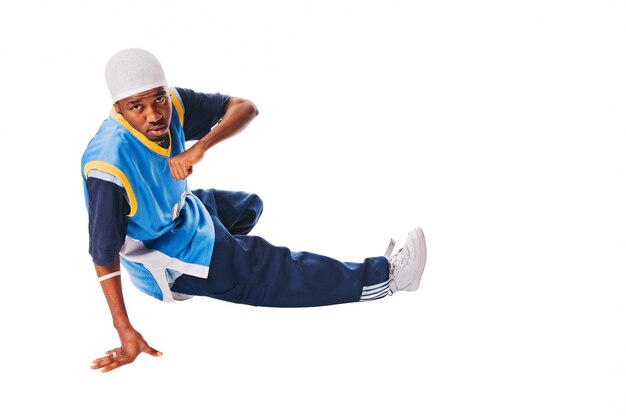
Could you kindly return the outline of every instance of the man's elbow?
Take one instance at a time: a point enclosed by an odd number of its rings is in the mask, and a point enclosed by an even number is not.
[[[246,111],[249,116],[251,119],[257,116],[258,116],[259,112],[257,107],[252,101],[248,100],[244,100]]]
[[[239,114],[243,114],[247,119],[252,119],[258,115],[259,113],[258,109],[255,104],[251,101],[246,99],[235,97],[231,97],[228,103],[227,111],[231,109],[235,109]]]

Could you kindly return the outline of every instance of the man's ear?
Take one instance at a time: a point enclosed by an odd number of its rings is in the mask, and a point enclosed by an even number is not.
[[[115,102],[113,105],[115,110],[118,114],[121,114],[121,109],[119,105],[119,102]]]

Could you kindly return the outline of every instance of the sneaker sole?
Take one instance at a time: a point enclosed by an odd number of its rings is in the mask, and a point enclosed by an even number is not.
[[[418,227],[410,233],[414,238],[410,239],[414,244],[412,248],[412,253],[416,253],[419,257],[419,260],[417,272],[417,278],[404,290],[411,291],[416,291],[420,284],[423,272],[424,272],[427,257],[427,253],[425,237],[422,229]]]

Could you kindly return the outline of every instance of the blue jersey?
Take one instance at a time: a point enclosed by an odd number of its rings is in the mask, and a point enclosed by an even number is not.
[[[187,188],[187,182],[172,179],[167,160],[185,150],[185,134],[183,128],[185,113],[184,108],[175,91],[171,90],[172,100],[172,114],[169,147],[162,148],[134,129],[121,115],[114,112],[102,125],[85,150],[81,163],[87,204],[89,200],[86,183],[88,178],[105,177],[123,187],[129,207],[125,240],[119,252],[122,264],[129,273],[132,281],[140,290],[160,300],[171,301],[173,296],[170,290],[174,277],[183,273],[202,278],[207,278],[214,242],[214,229],[212,221],[204,206]]]

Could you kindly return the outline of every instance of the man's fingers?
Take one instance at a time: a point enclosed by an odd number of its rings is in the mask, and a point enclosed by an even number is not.
[[[94,369],[101,369],[102,372],[107,372],[122,366],[133,362],[134,358],[132,357],[121,348],[115,348],[117,349],[110,350],[106,352],[106,356],[99,358],[93,361],[91,368]]]
[[[198,163],[186,157],[182,158],[180,157],[182,154],[172,158],[168,160],[168,163],[172,177],[177,180],[183,180],[193,173],[193,164]]]
[[[106,351],[105,356],[93,360],[91,367],[93,369],[98,369],[102,372],[107,372],[131,363],[137,358],[132,356],[123,349],[121,348],[116,348],[111,350]],[[141,351],[155,357],[162,356],[163,353],[149,346],[142,340],[144,345]]]
[[[193,169],[191,165],[189,165],[185,167],[177,165],[171,164],[170,165],[170,170],[173,178],[177,180],[182,180],[189,176],[192,173]]]
[[[174,158],[168,160],[168,163],[172,177],[177,180],[179,180],[180,175],[179,168],[180,170],[179,163],[176,162]]]
[[[156,356],[161,356],[163,355],[162,352],[159,351],[151,347],[148,347],[146,351],[143,351],[146,353],[152,356],[158,357]]]
[[[108,365],[101,369],[101,372],[108,372],[112,370],[116,369],[127,364],[129,364],[133,361],[129,361],[127,358],[123,358],[112,361],[109,365]]]
[[[95,359],[91,367],[93,369],[99,369],[104,372],[109,371],[112,369],[117,368],[119,365],[118,361],[117,361],[109,356],[107,356],[96,360]]]

